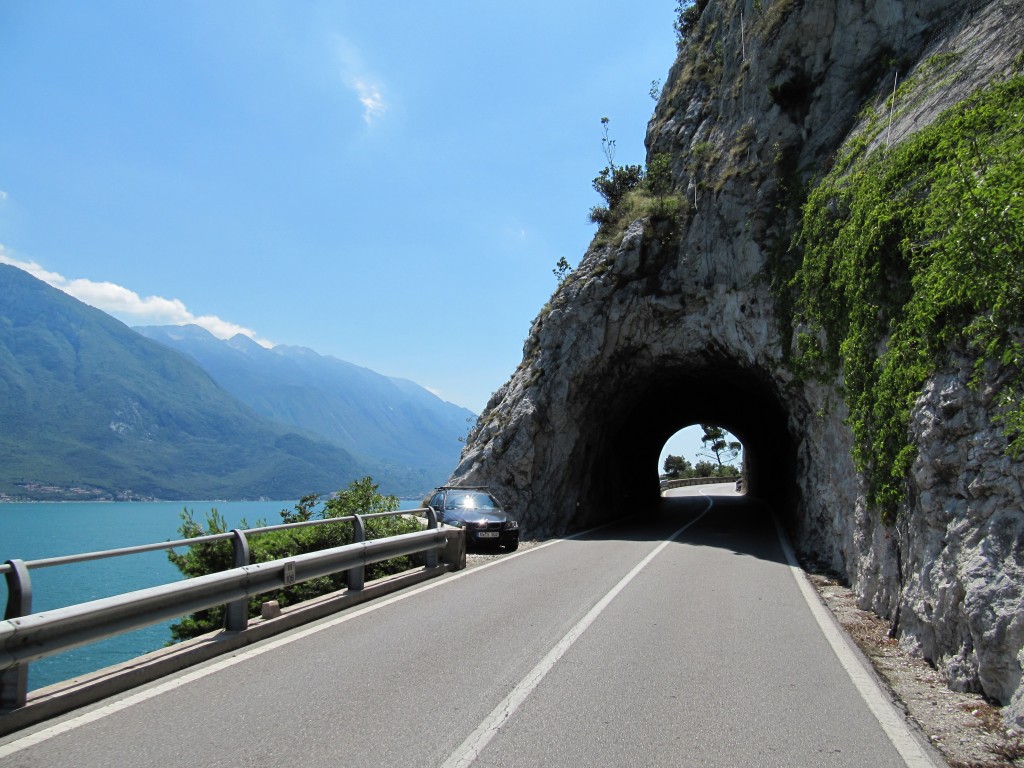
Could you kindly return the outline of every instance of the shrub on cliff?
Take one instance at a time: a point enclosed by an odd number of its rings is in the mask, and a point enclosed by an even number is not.
[[[710,0],[677,0],[675,28],[677,36],[677,45],[682,46],[699,20],[701,14]]]

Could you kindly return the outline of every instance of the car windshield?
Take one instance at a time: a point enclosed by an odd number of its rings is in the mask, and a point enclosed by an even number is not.
[[[473,492],[449,492],[446,499],[445,506],[446,509],[470,509],[493,510],[497,508],[497,505],[491,497],[485,493]]]

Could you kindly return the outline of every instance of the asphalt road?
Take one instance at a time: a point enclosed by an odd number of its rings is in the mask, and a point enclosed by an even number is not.
[[[36,728],[0,739],[0,766],[162,766],[501,766],[930,766],[912,737],[903,737],[902,756],[857,687],[818,623],[787,563],[772,520],[762,508],[719,487],[727,496],[669,499],[657,511],[577,537],[534,547],[328,619]]]

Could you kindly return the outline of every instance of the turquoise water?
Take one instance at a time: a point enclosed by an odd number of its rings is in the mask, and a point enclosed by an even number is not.
[[[229,502],[120,502],[0,503],[0,562],[17,558],[23,561],[179,539],[180,514],[187,507],[201,524],[212,507],[225,517],[229,527],[239,527],[244,517],[251,527],[261,518],[268,524],[280,523],[280,510],[293,508],[295,501]],[[180,573],[168,560],[164,550],[57,567],[31,569],[32,612],[40,612],[182,579]],[[35,662],[29,668],[29,687],[33,690],[114,664],[120,663],[166,645],[170,640],[169,622],[141,629]],[[0,607],[6,606],[7,590],[5,579],[0,578]],[[401,508],[415,508],[418,503],[403,503]]]

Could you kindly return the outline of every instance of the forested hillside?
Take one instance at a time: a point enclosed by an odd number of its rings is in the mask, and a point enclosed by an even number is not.
[[[13,267],[0,264],[0,498],[47,499],[151,498],[177,499],[220,498],[296,498],[310,492],[333,492],[367,471],[368,466],[337,445],[316,436],[272,422],[239,402],[189,359],[143,337],[107,315],[80,302]]]
[[[471,411],[444,401],[414,382],[388,377],[362,367],[302,347],[279,345],[270,350],[241,335],[222,341],[199,326],[136,327],[137,332],[193,358],[221,386],[263,416],[317,434],[341,446],[360,459],[379,466],[381,471],[404,487],[428,489],[443,480],[459,460],[461,441],[474,415]]]

